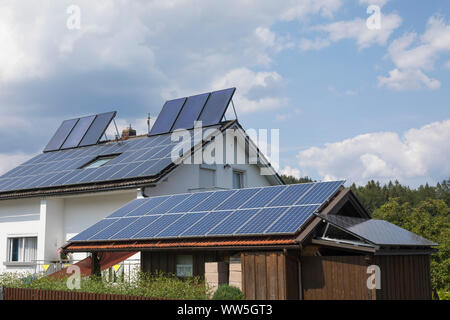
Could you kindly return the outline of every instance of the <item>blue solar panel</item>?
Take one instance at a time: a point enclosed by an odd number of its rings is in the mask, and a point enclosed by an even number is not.
[[[202,123],[203,126],[207,126],[216,124],[220,123],[233,96],[236,89],[233,88],[212,92],[205,106],[204,107],[199,119]]]
[[[107,113],[99,114],[95,119],[79,145],[80,146],[84,146],[93,145],[97,144],[105,132],[107,128],[115,116],[117,112],[109,112]]]
[[[123,217],[125,216],[142,205],[148,201],[147,199],[137,199],[131,202],[130,202],[116,211],[107,218],[111,218],[118,217]]]
[[[312,183],[308,183],[304,184],[290,185],[282,192],[272,201],[267,205],[270,206],[287,206],[292,205],[297,202],[300,197],[302,196],[312,188],[314,184]]]
[[[217,212],[210,212],[199,221],[193,225],[187,230],[179,236],[203,236],[207,234],[211,230],[222,221],[226,219],[234,211],[219,211]]]
[[[262,189],[257,195],[258,196],[254,196],[244,203],[241,208],[258,208],[266,206],[269,203],[282,191],[288,186],[281,185],[283,186],[266,187]]]
[[[259,211],[256,215],[238,230],[235,234],[261,234],[289,208],[290,207],[278,207],[276,208],[264,208]]]
[[[231,235],[236,231],[259,211],[259,209],[248,209],[244,210],[237,210],[235,211],[212,230],[208,232],[208,235]]]
[[[164,214],[177,205],[182,201],[191,195],[187,194],[181,194],[179,195],[174,195],[170,197],[170,198],[163,202],[159,205],[149,210],[147,214],[149,215],[158,214]]]
[[[188,98],[175,123],[171,130],[172,131],[179,129],[190,129],[194,127],[194,122],[197,121],[200,114],[210,94],[206,93],[207,94],[202,94],[194,96]]]
[[[130,218],[123,218],[119,219],[115,222],[101,231],[97,233],[88,240],[106,240],[108,239],[126,227],[134,222],[138,219],[137,217],[134,217]]]
[[[70,241],[85,241],[87,240],[94,235],[119,220],[120,219],[103,219],[97,223],[80,233],[76,236],[70,239]]]
[[[190,214],[185,214],[179,219],[175,222],[169,226],[156,236],[156,237],[161,238],[176,237],[182,234],[184,231],[197,222],[207,214],[205,213],[188,213]]]
[[[183,106],[186,101],[186,98],[177,99],[168,101],[164,104],[163,108],[158,116],[158,117],[151,130],[150,135],[155,135],[169,132],[174,124]]]
[[[301,204],[320,204],[327,200],[330,196],[342,186],[343,181],[335,181],[331,182],[324,182],[320,184],[316,184],[307,194],[299,200],[296,204],[300,205]]]
[[[155,215],[153,216],[145,216],[140,218],[123,229],[114,235],[114,239],[128,239],[150,225],[157,220],[163,216],[161,215]]]
[[[146,239],[154,237],[158,234],[165,228],[176,221],[178,219],[182,217],[184,215],[178,214],[170,214],[166,215],[163,215],[157,220],[130,238],[135,239]]]
[[[238,209],[238,208],[261,190],[261,188],[255,188],[253,189],[243,189],[236,193],[231,196],[218,207],[217,210],[225,210]]]
[[[190,211],[201,202],[206,199],[214,193],[212,192],[208,192],[204,193],[195,193],[191,195],[191,196],[187,198],[181,203],[170,210],[168,211],[171,213],[175,213],[188,212]]]
[[[268,229],[266,233],[293,233],[297,231],[313,214],[317,210],[319,206],[317,205],[312,205],[308,206],[300,206],[292,207],[282,216]]]
[[[228,191],[217,191],[206,200],[199,204],[190,211],[210,211],[216,208],[217,207],[224,201],[229,197],[237,191],[235,190],[232,190]]]
[[[162,196],[158,197],[155,197],[146,199],[146,201],[140,206],[133,210],[129,212],[126,216],[142,216],[147,215],[149,211],[156,207],[171,197],[169,196]]]
[[[71,132],[62,146],[62,149],[74,148],[78,146],[88,130],[92,124],[96,116],[90,116],[86,117],[80,118],[76,125]]]
[[[63,121],[63,122],[54,135],[47,145],[44,150],[44,152],[59,150],[63,144],[70,133],[77,123],[79,119],[78,118],[76,119],[69,120]]]

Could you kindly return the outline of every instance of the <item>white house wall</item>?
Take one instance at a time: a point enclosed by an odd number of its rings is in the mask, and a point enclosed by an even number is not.
[[[7,242],[8,237],[20,237],[29,236],[38,237],[40,229],[40,199],[23,199],[19,200],[8,200],[0,202],[0,272],[10,271],[27,272],[34,272],[34,267],[23,265],[19,265],[7,267],[4,263],[7,261]]]

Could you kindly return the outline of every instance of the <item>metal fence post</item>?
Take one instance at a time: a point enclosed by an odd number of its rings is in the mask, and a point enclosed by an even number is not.
[[[4,300],[4,291],[5,287],[3,286],[1,286],[0,289],[0,300]]]

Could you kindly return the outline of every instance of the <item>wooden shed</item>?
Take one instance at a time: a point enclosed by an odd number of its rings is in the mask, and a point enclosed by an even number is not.
[[[66,252],[88,251],[101,258],[102,252],[141,252],[141,267],[143,271],[152,272],[161,271],[183,276],[201,276],[213,287],[226,283],[239,287],[249,300],[282,299],[303,300],[328,299],[338,300],[343,299],[372,300],[381,299],[431,299],[430,256],[436,244],[385,221],[371,219],[354,194],[348,189],[340,188],[311,214],[294,234],[262,234],[222,236],[157,238],[149,239],[94,241],[85,240],[69,242],[65,247]],[[274,217],[273,225],[280,218]]]

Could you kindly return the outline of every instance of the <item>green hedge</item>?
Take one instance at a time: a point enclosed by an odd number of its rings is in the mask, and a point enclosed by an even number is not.
[[[140,272],[136,272],[129,282],[110,282],[94,277],[82,277],[80,285],[80,289],[73,291],[84,292],[131,295],[170,299],[185,299],[200,300],[209,299],[209,289],[202,280],[198,277],[182,280],[173,275],[160,273],[152,275]],[[67,286],[67,278],[59,280],[55,280],[44,277],[38,277],[26,274],[4,273],[0,275],[0,286],[16,288],[25,288],[47,290],[54,290],[71,291]]]
[[[225,285],[221,285],[214,294],[213,296],[213,300],[243,300],[244,296],[242,292],[239,288],[233,286]]]

